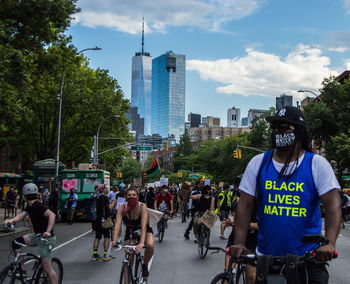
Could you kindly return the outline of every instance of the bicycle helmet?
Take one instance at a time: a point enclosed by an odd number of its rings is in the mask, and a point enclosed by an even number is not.
[[[36,194],[38,194],[38,188],[36,184],[32,183],[28,183],[24,185],[22,192],[23,195]]]

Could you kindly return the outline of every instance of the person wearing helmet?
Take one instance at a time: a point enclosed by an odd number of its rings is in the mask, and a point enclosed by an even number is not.
[[[51,258],[52,260],[52,247],[56,242],[56,238],[53,230],[53,226],[55,222],[55,214],[44,206],[39,200],[39,195],[38,187],[33,183],[26,183],[23,188],[22,193],[25,197],[28,204],[22,212],[14,218],[5,220],[4,223],[6,225],[10,223],[16,223],[22,220],[29,215],[31,220],[34,232],[15,239],[12,243],[12,247],[16,254],[21,247],[18,243],[23,243],[29,246],[36,246],[38,247],[42,265],[49,278],[51,283],[58,283],[57,275],[52,267]],[[42,241],[35,236],[39,234],[47,241]]]
[[[239,187],[241,192],[235,215],[235,223],[234,244],[230,249],[230,255],[236,260],[240,259],[240,255],[247,252],[246,241],[251,217],[255,207],[257,211],[258,235],[258,242],[256,251],[258,255],[286,256],[292,254],[302,256],[315,245],[302,243],[302,238],[306,235],[322,233],[322,221],[320,211],[320,200],[325,207],[325,237],[329,240],[328,244],[318,248],[315,257],[318,262],[309,262],[296,267],[294,273],[287,273],[288,275],[298,277],[304,284],[308,278],[310,283],[328,283],[328,274],[325,262],[332,259],[335,251],[336,242],[340,229],[340,221],[341,217],[339,191],[340,187],[330,163],[323,157],[312,152],[311,143],[307,130],[305,117],[301,110],[295,107],[288,106],[280,108],[276,114],[265,119],[270,123],[271,137],[271,150],[253,157],[246,168]]]

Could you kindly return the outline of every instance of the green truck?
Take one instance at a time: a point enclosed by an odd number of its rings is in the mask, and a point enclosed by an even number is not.
[[[75,216],[78,217],[86,216],[89,203],[89,199],[91,195],[94,191],[95,186],[103,184],[110,190],[110,174],[108,171],[100,170],[62,170],[61,175],[62,179],[60,193],[60,204],[59,209],[62,221],[65,221],[67,216],[68,210],[65,206],[66,202],[66,197],[69,193],[71,188],[74,188],[75,192],[78,196],[78,200],[77,205],[75,212]]]

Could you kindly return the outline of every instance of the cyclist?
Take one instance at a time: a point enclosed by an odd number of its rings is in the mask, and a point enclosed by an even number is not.
[[[15,239],[12,243],[12,247],[15,253],[16,254],[21,247],[20,243],[30,246],[38,246],[41,262],[44,270],[47,274],[52,284],[58,283],[58,279],[57,275],[52,267],[51,258],[52,260],[52,247],[56,241],[56,237],[53,230],[53,226],[56,218],[55,214],[44,206],[39,200],[39,195],[38,187],[33,183],[26,183],[22,189],[22,193],[26,198],[28,204],[24,210],[14,218],[5,220],[4,223],[6,225],[10,223],[16,223],[22,220],[29,215],[34,232]],[[42,238],[45,238],[45,240],[38,239],[36,234],[41,234]]]
[[[272,150],[256,156],[249,162],[239,187],[241,192],[235,215],[235,245],[230,248],[230,255],[237,260],[241,254],[247,252],[247,248],[244,246],[249,228],[250,219],[257,199],[258,243],[256,254],[262,255],[284,256],[288,254],[302,255],[314,245],[304,244],[300,241],[305,234],[321,234],[322,224],[320,212],[320,199],[325,209],[325,237],[330,240],[328,244],[317,249],[316,260],[322,262],[331,260],[335,250],[336,242],[340,229],[340,200],[338,191],[340,187],[329,162],[321,156],[312,153],[310,140],[306,128],[306,120],[303,114],[298,108],[286,106],[280,109],[275,116],[265,118],[270,124]],[[310,283],[328,283],[328,274],[325,263],[308,262],[298,268],[299,276],[303,283],[307,277]]]
[[[165,184],[161,188],[161,192],[157,194],[155,201],[155,205],[154,205],[157,210],[163,212],[164,214],[163,218],[164,218],[166,223],[169,217],[173,212],[173,197],[171,193],[169,193],[168,188]],[[157,231],[158,231],[156,236],[160,235],[159,234],[160,220],[157,226]]]
[[[115,246],[117,242],[117,237],[121,229],[122,221],[126,225],[124,241],[130,244],[134,241],[137,241],[136,254],[140,253],[143,247],[146,246],[144,258],[144,263],[142,269],[142,274],[144,278],[149,277],[148,264],[152,257],[154,253],[154,242],[153,231],[148,222],[148,216],[147,207],[145,203],[138,202],[139,195],[137,190],[133,188],[129,188],[126,192],[126,202],[120,205],[118,210],[116,219],[115,223],[113,241],[111,246]]]
[[[193,228],[196,239],[195,242],[198,243],[199,237],[199,226],[200,217],[204,214],[206,210],[210,210],[214,215],[214,198],[210,196],[211,188],[207,185],[203,187],[202,192],[201,194],[191,195],[190,198],[198,201],[197,204],[197,211],[199,218],[195,217]]]

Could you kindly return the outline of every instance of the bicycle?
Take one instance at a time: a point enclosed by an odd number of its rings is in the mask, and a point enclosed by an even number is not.
[[[40,258],[36,255],[31,253],[23,253],[17,252],[13,261],[8,265],[3,268],[0,273],[0,284],[11,283],[33,283],[37,284],[42,283],[50,283],[49,279],[42,266]],[[63,266],[61,262],[58,258],[52,258],[52,265],[57,275],[58,279],[58,283],[61,284],[63,276]],[[10,223],[8,226],[13,233],[9,235],[10,237],[10,244],[14,239],[14,226]],[[36,237],[40,240],[47,240],[42,238],[41,234],[37,234]],[[20,243],[16,243],[22,247],[27,247],[27,245]],[[11,249],[10,252],[11,255]]]
[[[159,228],[158,239],[160,243],[161,243],[164,237],[165,229],[166,229],[166,225],[167,221],[165,220],[164,215],[159,222]]]
[[[144,262],[144,256],[140,253],[141,254],[136,254],[135,249],[136,251],[136,246],[130,245],[121,245],[115,250],[119,250],[123,248],[125,249],[125,256],[122,262],[123,262],[121,271],[120,275],[120,279],[119,283],[122,284],[142,284],[147,283],[147,279],[144,279],[142,275],[142,266]],[[136,255],[136,257],[134,269],[134,275],[132,272],[132,268],[130,258],[135,255]]]
[[[202,223],[201,222],[198,226],[199,233],[198,244],[198,253],[200,258],[203,259],[204,259],[207,254],[209,245],[210,233],[210,229]]]
[[[321,246],[328,244],[329,240],[322,235],[317,234],[313,235],[307,235],[303,237],[302,242],[306,244],[315,244],[310,250],[306,251],[304,255],[300,256],[299,260],[294,263],[289,263],[289,259],[288,256],[267,256],[271,257],[268,263],[268,270],[264,275],[260,275],[260,277],[266,277],[267,283],[282,284],[287,284],[286,274],[289,272],[285,270],[288,266],[288,262],[291,267],[295,267],[295,265],[302,265],[308,263],[306,262],[315,261],[316,250]],[[238,265],[238,269],[240,264],[245,265],[249,264],[252,265],[260,261],[261,257],[254,253],[252,254],[241,255],[237,265]],[[232,278],[227,278],[225,273],[218,274],[211,283],[225,283],[234,284],[239,283],[240,278],[239,273],[237,268],[236,277],[236,282],[233,282]],[[339,252],[335,251],[333,258],[337,257],[338,253]],[[218,248],[218,249],[227,252],[224,249]],[[299,284],[297,280],[294,284]],[[232,258],[230,261],[230,266],[231,264]],[[306,278],[306,284],[308,281]]]
[[[248,283],[247,278],[247,263],[239,262],[237,263],[235,267],[233,267],[234,262],[232,258],[230,256],[229,264],[229,268],[227,272],[223,272],[216,275],[210,283],[213,284],[219,283],[226,284],[244,284]],[[229,250],[224,249],[219,247],[208,247],[208,250],[214,250],[216,251],[211,253],[218,253],[219,251],[224,252],[227,256],[229,251]],[[248,260],[253,259],[248,263],[255,266],[255,259],[252,257],[255,257],[255,254],[246,254]]]

